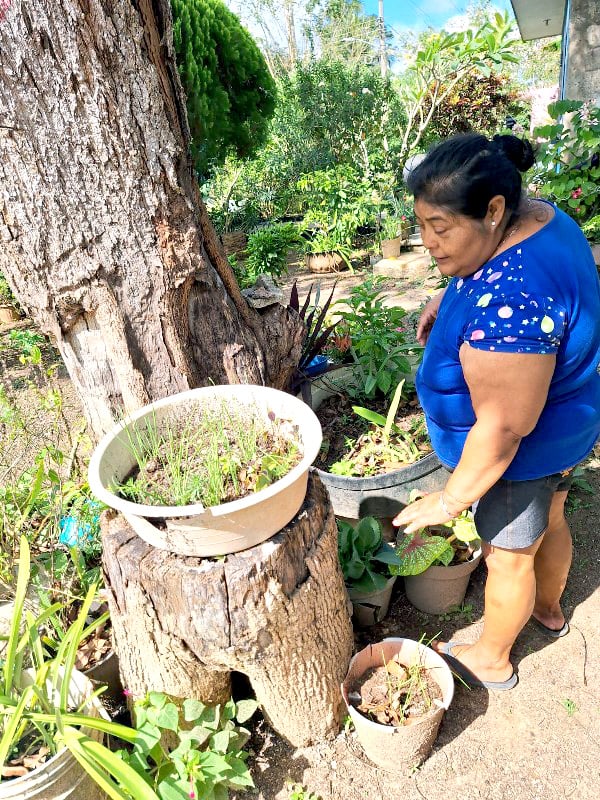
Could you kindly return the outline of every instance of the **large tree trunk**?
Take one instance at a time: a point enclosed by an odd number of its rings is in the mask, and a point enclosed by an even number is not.
[[[306,500],[299,514],[276,536],[257,547],[217,560],[180,557],[157,549],[142,541],[120,516],[103,516],[104,565],[109,589],[109,604],[123,682],[135,696],[143,696],[150,689],[166,692],[178,698],[189,697],[215,703],[226,693],[231,669],[248,675],[264,713],[276,730],[298,747],[338,733],[342,708],[339,684],[345,675],[352,648],[352,634],[347,599],[337,555],[337,526],[326,490],[315,473],[310,479]]]
[[[202,203],[187,153],[189,136],[184,102],[173,54],[169,0],[26,0],[12,0],[0,18],[0,267],[26,310],[45,333],[53,335],[96,435],[108,430],[115,416],[166,395],[204,384],[250,382],[285,387],[298,356],[302,330],[282,306],[271,306],[262,317],[245,303]]]

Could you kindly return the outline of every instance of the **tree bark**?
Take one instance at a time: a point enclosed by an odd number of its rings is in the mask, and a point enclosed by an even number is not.
[[[306,500],[299,514],[286,528],[264,544],[220,560],[184,558],[151,547],[136,536],[121,516],[103,516],[104,569],[109,592],[109,604],[123,682],[136,696],[143,696],[148,689],[164,691],[176,697],[190,697],[214,703],[226,692],[229,671],[245,672],[271,725],[295,746],[304,746],[338,732],[343,707],[339,686],[346,672],[353,644],[347,597],[337,556],[337,529],[328,495],[316,474],[310,477]]]
[[[189,134],[184,99],[174,59],[169,0],[56,0],[5,0],[0,29],[0,267],[23,306],[42,330],[54,337],[95,434],[102,434],[113,425],[113,418],[166,395],[209,383],[258,383],[284,388],[297,361],[302,337],[302,324],[281,306],[271,306],[262,317],[245,303],[202,202],[188,155]]]

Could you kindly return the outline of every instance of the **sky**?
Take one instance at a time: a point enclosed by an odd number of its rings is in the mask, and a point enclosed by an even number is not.
[[[438,29],[445,27],[449,28],[460,27],[461,19],[470,2],[463,0],[384,0],[384,19],[387,26],[400,33],[411,30],[416,32],[431,27]],[[366,13],[378,15],[378,0],[363,0],[362,4]],[[512,10],[510,0],[494,0],[493,5],[500,11]]]

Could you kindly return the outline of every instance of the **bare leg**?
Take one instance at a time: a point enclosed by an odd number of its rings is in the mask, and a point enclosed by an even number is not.
[[[536,597],[536,575],[534,567],[536,553],[544,537],[540,537],[531,547],[518,550],[506,550],[483,543],[483,549],[488,571],[485,592],[484,628],[481,637],[475,644],[462,648],[453,648],[452,653],[480,679],[488,681],[503,681],[509,678],[513,672],[510,660],[510,652],[516,638],[532,614]]]
[[[534,617],[548,627],[560,630],[566,621],[560,606],[560,599],[564,590],[572,558],[572,541],[568,525],[564,515],[564,506],[568,492],[558,492],[554,495],[550,511],[549,524],[535,558],[534,564],[536,583],[536,594],[533,612]]]

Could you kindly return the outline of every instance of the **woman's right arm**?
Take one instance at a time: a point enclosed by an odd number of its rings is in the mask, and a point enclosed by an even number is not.
[[[445,293],[446,289],[444,289],[429,300],[422,312],[417,326],[416,337],[419,344],[425,347],[433,325],[437,317],[440,304]]]

